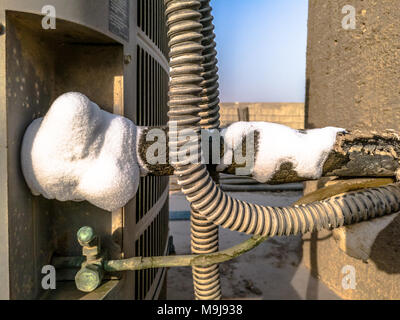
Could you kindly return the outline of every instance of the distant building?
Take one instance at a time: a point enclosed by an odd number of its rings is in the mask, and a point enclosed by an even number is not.
[[[221,111],[221,125],[226,126],[240,120],[239,117],[238,109],[243,108],[248,108],[249,117],[249,121],[262,121],[278,123],[288,126],[295,129],[304,129],[305,113],[303,103],[220,103]]]

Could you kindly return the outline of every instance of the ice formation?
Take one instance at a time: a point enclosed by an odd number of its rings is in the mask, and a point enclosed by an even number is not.
[[[255,162],[251,173],[256,180],[263,183],[268,182],[280,168],[283,163],[291,163],[298,176],[311,179],[317,179],[322,176],[323,166],[336,140],[337,133],[346,131],[344,129],[331,127],[310,130],[303,132],[295,130],[280,124],[261,122],[238,122],[223,130],[222,134],[227,148],[217,170],[222,171],[232,163],[232,158],[236,149],[242,145],[243,138],[249,134],[256,131],[259,133],[259,140],[256,149]]]
[[[44,118],[37,119],[28,127],[23,140],[21,155],[22,169],[26,182],[34,195],[42,195],[48,199],[56,199],[60,201],[87,201],[107,211],[113,211],[124,206],[136,194],[138,186],[140,173],[136,155],[136,126],[129,120],[123,117],[111,114],[100,109],[98,105],[91,101],[83,94],[71,92],[60,96],[53,104]]]

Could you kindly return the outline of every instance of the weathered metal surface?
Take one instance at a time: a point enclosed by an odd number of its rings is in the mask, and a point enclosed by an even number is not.
[[[93,291],[100,286],[101,283],[103,278],[103,271],[100,265],[88,265],[79,270],[75,278],[75,282],[78,290],[82,291],[83,292],[91,292]]]
[[[100,287],[93,291],[89,293],[82,292],[76,289],[76,284],[72,281],[67,281],[61,282],[57,284],[59,290],[53,291],[48,291],[43,298],[47,300],[112,300],[118,298],[115,295],[116,292],[120,292],[122,285],[122,281],[118,280],[109,280],[103,282]]]
[[[6,102],[3,106],[7,115],[6,120],[1,124],[7,127],[7,139],[3,151],[7,158],[7,189],[6,193],[8,208],[3,208],[8,216],[9,266],[10,282],[10,299],[34,299],[40,294],[41,288],[37,285],[40,281],[42,267],[48,264],[54,246],[51,231],[48,227],[50,218],[50,202],[32,195],[26,186],[20,167],[20,146],[26,127],[36,118],[44,115],[50,102],[51,81],[46,81],[44,77],[51,64],[50,54],[43,42],[35,41],[35,37],[31,30],[25,29],[12,13],[7,13],[6,48],[6,73],[3,78],[6,83]]]

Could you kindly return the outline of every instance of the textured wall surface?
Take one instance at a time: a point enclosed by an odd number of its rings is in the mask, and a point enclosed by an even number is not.
[[[391,0],[310,0],[307,64],[306,127],[338,126],[350,129],[382,130],[391,128],[400,131],[400,17],[399,2]],[[341,251],[333,237],[320,241],[316,239],[329,235],[329,233],[314,235],[309,240],[304,242],[304,261],[311,269],[313,275],[320,278],[341,297],[351,299],[400,299],[400,261],[398,251],[400,247],[400,220],[398,216],[392,223],[380,231],[371,248],[369,259],[365,262],[350,257]],[[347,265],[354,266],[356,274],[356,289],[345,290],[342,285],[343,274],[341,269]],[[342,19],[347,15],[342,13],[342,8],[346,5],[352,5],[356,10],[356,29],[345,30],[342,26]],[[347,243],[348,250],[356,250],[359,248],[349,248],[355,244]],[[366,235],[360,227],[360,237]],[[306,184],[311,187],[311,183]]]
[[[295,129],[304,129],[304,119],[305,115],[303,103],[220,103],[221,111],[221,125],[226,126],[232,123],[239,121],[238,108],[249,107],[249,121],[263,121],[283,124]]]
[[[313,276],[319,278],[331,289],[339,296],[345,299],[366,299],[370,300],[393,299],[400,299],[400,260],[398,252],[399,242],[398,231],[400,227],[400,222],[397,218],[386,230],[383,235],[379,235],[372,248],[371,256],[369,260],[365,262],[348,256],[341,251],[333,238],[332,233],[327,231],[323,231],[310,235],[306,235],[303,239],[303,262],[310,269]],[[349,279],[349,267],[354,267],[355,285],[355,289],[347,288],[343,286],[343,279]],[[309,294],[308,299],[316,299],[318,293],[310,284],[308,290]],[[388,243],[388,233],[395,237]]]
[[[382,129],[389,128],[400,129],[400,17],[399,2],[391,0],[324,0],[310,0],[309,21],[309,32],[307,60],[307,84],[306,123],[308,127],[317,127],[331,125],[352,129],[357,128]],[[342,20],[346,15],[342,13],[342,8],[346,5],[352,5],[356,10],[356,28],[352,30],[345,30],[342,26]]]

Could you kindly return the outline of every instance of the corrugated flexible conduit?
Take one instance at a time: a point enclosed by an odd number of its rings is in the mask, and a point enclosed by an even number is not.
[[[216,49],[213,21],[209,0],[200,0],[201,4],[199,11],[201,15],[200,22],[202,25],[202,43],[203,49],[202,54],[203,60],[201,66],[203,70],[200,75],[203,79],[200,84],[202,91],[200,95],[202,100],[199,106],[201,110],[199,114],[201,118],[200,125],[202,129],[218,129],[220,124],[218,80],[217,69]],[[208,220],[192,209],[191,212],[191,249],[193,254],[211,254],[219,251],[219,227]],[[194,266],[192,269],[195,299],[199,300],[217,300],[221,299],[221,290],[219,268],[219,264],[215,264],[206,267]]]

